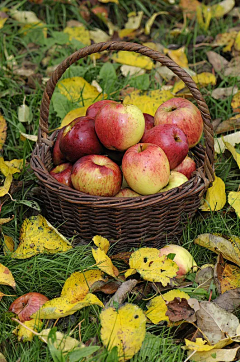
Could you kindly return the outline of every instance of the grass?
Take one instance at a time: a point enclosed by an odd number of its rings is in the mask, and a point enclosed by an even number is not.
[[[34,200],[42,206],[41,201],[34,193],[35,179],[29,168],[29,160],[34,146],[31,141],[22,142],[19,131],[36,135],[38,131],[39,110],[44,86],[37,83],[33,89],[25,81],[24,77],[18,77],[12,73],[9,57],[13,56],[18,65],[27,60],[35,65],[37,74],[46,78],[46,67],[58,64],[82,45],[78,43],[65,44],[60,35],[68,20],[72,19],[82,22],[91,29],[97,26],[105,30],[104,24],[94,17],[90,24],[81,17],[77,2],[71,5],[61,2],[45,1],[43,5],[35,5],[25,1],[4,0],[0,8],[17,6],[18,10],[32,10],[46,23],[49,36],[47,40],[33,30],[24,35],[24,31],[19,29],[18,22],[14,20],[9,21],[0,32],[0,42],[3,48],[0,58],[0,109],[8,124],[8,137],[2,153],[6,160],[24,158],[26,165],[23,172],[14,179],[23,181],[23,188],[13,196],[14,200],[7,199],[1,211],[1,217],[15,216],[13,220],[2,227],[2,232],[13,237],[17,245],[19,232],[22,221],[34,212],[26,206],[26,201]],[[65,280],[74,272],[89,268],[94,263],[89,246],[79,246],[67,253],[52,255],[40,255],[24,260],[14,260],[0,252],[0,262],[11,270],[17,283],[16,294],[18,296],[33,291],[37,291],[44,294],[50,299],[59,296]],[[170,11],[171,17],[159,17],[151,33],[153,39],[166,47],[172,44],[187,47],[189,64],[194,64],[207,59],[206,51],[213,50],[211,46],[195,48],[197,37],[201,35],[213,37],[240,23],[233,23],[233,19],[229,16],[219,20],[213,20],[207,33],[194,24],[194,30],[175,38],[170,33],[178,21],[183,23],[182,13],[174,13],[172,6],[163,1],[131,0],[119,0],[119,5],[109,4],[109,16],[115,24],[122,28],[127,20],[127,13],[134,11],[144,11],[144,22],[156,11]],[[210,232],[226,235],[239,235],[240,231],[239,219],[226,208],[222,211],[205,214],[198,212],[192,223],[186,228],[180,241],[193,255],[198,264],[215,263],[217,255],[194,244],[194,240],[198,234]],[[52,361],[52,356],[47,346],[36,337],[33,342],[21,343],[12,333],[15,324],[11,319],[12,315],[7,310],[15,297],[4,297],[0,304],[0,350],[9,362]],[[131,362],[141,361],[172,362],[183,361],[186,356],[180,345],[173,340],[174,332],[162,324],[155,326],[148,324],[146,329],[153,334],[148,335],[140,352],[132,358]],[[100,338],[99,308],[92,306],[79,311],[70,317],[58,321],[57,329],[68,334],[81,320],[81,338],[84,343],[95,337]],[[217,175],[225,181],[227,191],[238,190],[239,170],[234,160],[228,155],[221,155],[215,165]],[[100,76],[104,62],[98,61],[95,67],[89,59],[84,59],[70,69],[66,76],[79,74],[89,82],[96,79],[103,88],[108,86]],[[221,101],[214,100],[210,94],[211,87],[202,91],[213,119],[220,117],[226,119],[232,116],[231,97]],[[117,78],[113,90],[110,86],[111,97],[118,100],[120,92],[131,80],[120,75],[119,65],[116,65]],[[18,118],[18,108],[23,102],[24,96],[33,116],[31,124],[20,124]],[[113,352],[102,349],[97,360],[109,362],[117,360]],[[51,105],[50,112],[50,129],[56,128],[61,120]],[[237,85],[237,78],[222,78],[217,86],[222,87]],[[154,79],[154,71],[149,76],[149,89],[154,89],[158,87]],[[1,291],[9,295],[11,291],[7,286],[1,286]],[[71,337],[80,338],[79,332],[77,327]],[[144,309],[147,303],[143,299],[139,304]],[[187,27],[193,25],[193,21],[187,20]],[[221,54],[222,47],[213,49]],[[37,44],[32,48],[28,46],[30,42]],[[45,66],[41,61],[48,57]],[[102,294],[98,293],[99,299],[103,298]],[[191,70],[197,70],[194,65]],[[127,301],[132,302],[132,296]],[[50,321],[49,326],[54,325]]]

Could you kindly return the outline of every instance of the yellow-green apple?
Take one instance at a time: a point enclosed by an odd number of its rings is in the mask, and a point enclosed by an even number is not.
[[[155,114],[154,119],[155,126],[162,124],[174,124],[178,126],[186,135],[188,140],[189,148],[194,147],[200,140],[202,135],[203,129],[203,121],[200,110],[191,102],[188,99],[180,98],[173,98],[167,101],[160,105]]]
[[[53,151],[53,161],[54,165],[58,165],[66,161],[66,158],[61,151],[59,146],[62,135],[65,128],[64,126],[58,133],[54,146]]]
[[[136,192],[142,195],[146,195],[153,194],[159,191],[162,187],[166,186],[169,180],[170,171],[169,162],[166,155],[162,149],[158,146],[153,144],[147,143],[139,143],[129,148],[125,153],[123,157],[122,164],[122,170],[125,178],[130,188]]]
[[[71,176],[72,168],[72,164],[70,163],[64,163],[62,164],[57,166],[50,171],[50,174],[59,182],[67,186],[72,187]]]
[[[91,118],[95,119],[96,116],[100,109],[104,106],[109,103],[117,103],[117,102],[110,100],[102,100],[94,103],[87,108],[86,115],[87,116]]]
[[[163,149],[168,158],[171,170],[178,166],[184,159],[188,153],[189,147],[187,138],[183,131],[177,126],[173,124],[160,124],[147,131],[143,137],[141,142],[148,143],[152,143],[157,145]]]
[[[115,196],[116,197],[135,197],[142,196],[129,188],[123,188],[125,189],[121,189]]]
[[[196,271],[197,269],[197,265],[193,257],[186,249],[181,246],[172,244],[165,246],[159,250],[159,255],[160,257],[164,255],[175,254],[173,261],[178,265],[179,269],[177,273],[177,278],[180,278],[188,273],[192,271]]]
[[[173,170],[179,172],[183,174],[189,179],[192,177],[192,174],[195,170],[196,172],[196,164],[194,160],[188,156],[184,157],[186,158]]]
[[[123,151],[140,141],[143,135],[145,127],[145,120],[143,114],[140,109],[133,105],[113,104],[115,103],[110,104],[108,103],[100,109],[95,118],[95,129],[99,139],[104,146],[110,150],[114,150]]]
[[[102,146],[96,134],[94,126],[94,120],[86,116],[82,116],[84,117],[79,117],[74,120],[68,125],[64,129],[62,136],[60,140],[60,148],[61,152],[65,155],[68,161],[73,162],[77,161],[81,157],[91,154],[97,154],[102,152]]]
[[[164,192],[172,189],[178,187],[184,183],[188,181],[188,178],[183,174],[179,172],[175,171],[171,171],[168,184],[167,185],[167,186],[159,190],[161,191],[158,192]]]
[[[35,292],[31,292],[21,296],[18,298],[10,305],[9,310],[10,311],[18,315],[19,320],[22,322],[28,321],[32,319],[31,316],[33,314],[39,310],[41,306],[45,304],[49,299],[45,296],[42,294]]]
[[[102,196],[115,196],[120,190],[122,182],[122,173],[119,166],[106,156],[98,155],[90,155],[80,158],[73,166],[71,178],[72,182],[74,188],[80,191],[91,195]]]

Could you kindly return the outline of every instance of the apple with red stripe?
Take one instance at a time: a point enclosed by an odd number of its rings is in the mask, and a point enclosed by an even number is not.
[[[69,187],[72,187],[71,176],[72,168],[72,164],[70,163],[64,163],[62,164],[57,166],[53,169],[50,172],[51,176],[52,176],[59,182]]]

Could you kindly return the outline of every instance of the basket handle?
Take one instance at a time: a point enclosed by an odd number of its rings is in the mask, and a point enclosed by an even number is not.
[[[92,54],[107,50],[111,51],[116,50],[132,51],[147,56],[153,60],[157,61],[166,66],[176,74],[186,85],[197,102],[200,111],[204,122],[205,149],[204,172],[209,181],[212,182],[214,178],[213,164],[214,160],[214,149],[213,128],[211,123],[211,119],[208,107],[202,95],[197,86],[188,73],[177,65],[176,63],[166,56],[145,46],[139,44],[128,42],[121,42],[111,41],[91,45],[83,48],[75,52],[64,60],[53,73],[46,86],[43,96],[40,109],[40,118],[39,123],[40,127],[39,134],[43,140],[47,138],[48,130],[48,120],[50,103],[56,84],[66,70],[73,64],[80,59]]]

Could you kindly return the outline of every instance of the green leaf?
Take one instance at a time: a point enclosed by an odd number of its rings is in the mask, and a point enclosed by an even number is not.
[[[72,104],[64,95],[60,94],[60,92],[56,90],[53,95],[52,100],[54,110],[61,119],[63,119],[68,112],[72,109]]]
[[[54,329],[53,327],[49,333],[48,338],[48,347],[54,362],[66,362],[66,360],[64,356],[62,351],[54,346],[54,342],[58,341],[57,340],[56,335],[57,328],[55,326]]]
[[[97,351],[101,347],[97,346],[88,346],[90,347],[86,347],[70,352],[68,356],[69,360],[69,362],[76,362],[80,361],[81,358],[84,358],[89,356]]]
[[[102,81],[101,86],[102,84],[103,90],[104,92],[109,93],[115,89],[115,82],[117,78],[116,72],[114,67],[113,64],[112,64],[108,62],[103,65],[100,70],[99,77]]]
[[[118,350],[116,346],[113,348],[112,348],[107,357],[105,362],[118,362],[119,358],[118,360]]]
[[[173,260],[175,258],[176,254],[175,253],[171,253],[167,255],[167,258],[171,260]]]
[[[39,205],[36,201],[24,200],[18,200],[17,199],[16,204],[20,204],[25,205],[35,210],[40,211],[41,211],[41,209]]]
[[[69,40],[69,36],[68,34],[63,32],[54,31],[52,32],[52,36],[54,39],[56,44],[63,45],[67,44]]]
[[[147,74],[142,74],[144,75],[140,75],[131,79],[130,80],[129,85],[133,87],[142,90],[148,90],[150,83],[149,75]]]

